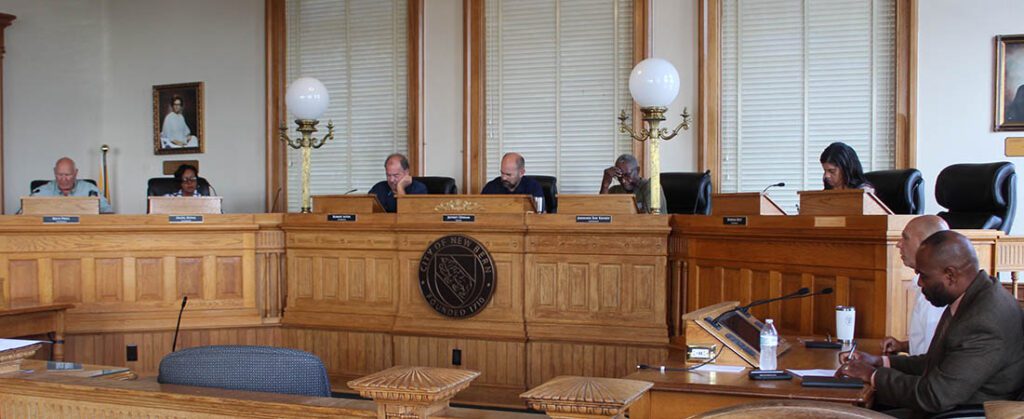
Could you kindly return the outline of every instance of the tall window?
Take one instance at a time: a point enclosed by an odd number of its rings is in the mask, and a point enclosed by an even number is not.
[[[895,164],[895,67],[895,0],[722,0],[721,187],[722,192],[759,191],[769,184],[784,181],[787,187],[770,195],[791,213],[798,199],[794,191],[823,189],[820,153],[830,142],[843,141],[856,149],[865,171],[891,169]]]
[[[384,179],[383,161],[392,152],[407,152],[408,145],[407,78],[407,2],[403,0],[286,0],[287,49],[287,80],[303,77],[316,77],[327,87],[330,97],[330,106],[321,118],[318,135],[324,135],[328,119],[334,122],[334,139],[312,153],[311,194],[345,193],[353,188],[364,194],[377,182]],[[301,205],[301,152],[289,148],[287,170],[289,211],[297,211]],[[291,122],[293,139],[299,135]]]
[[[500,173],[499,158],[506,152],[519,152],[526,158],[528,174],[557,175],[559,192],[596,193],[599,188],[603,169],[611,166],[618,154],[630,152],[632,146],[629,137],[618,132],[616,117],[620,109],[632,110],[632,101],[628,91],[628,79],[633,63],[633,0],[487,0],[485,4],[486,56],[486,128],[487,174],[491,179]]]

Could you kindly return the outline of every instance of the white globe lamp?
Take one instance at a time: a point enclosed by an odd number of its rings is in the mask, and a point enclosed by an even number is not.
[[[679,73],[673,65],[666,60],[658,58],[650,58],[642,61],[633,68],[629,81],[629,87],[632,97],[642,108],[655,107],[668,107],[678,94],[680,85]]]
[[[286,102],[287,108],[297,119],[304,120],[313,120],[319,118],[327,108],[329,103],[329,95],[325,86],[317,79],[308,77],[304,77],[296,80],[289,85],[286,92]]]

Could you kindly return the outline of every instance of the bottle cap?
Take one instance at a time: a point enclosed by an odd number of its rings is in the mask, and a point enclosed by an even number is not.
[[[766,323],[769,324],[773,324],[773,320],[769,318],[769,319],[766,320]]]

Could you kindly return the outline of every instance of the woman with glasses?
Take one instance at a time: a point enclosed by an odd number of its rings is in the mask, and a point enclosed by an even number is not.
[[[179,197],[196,197],[203,196],[201,192],[198,189],[198,170],[195,166],[188,164],[182,164],[175,172],[174,176],[175,180],[179,185],[179,190],[173,193],[170,193],[164,196]]]

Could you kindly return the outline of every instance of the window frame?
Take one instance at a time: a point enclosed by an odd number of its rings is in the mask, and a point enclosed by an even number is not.
[[[285,0],[265,0],[265,44],[266,132],[265,145],[266,149],[265,206],[267,212],[287,212],[288,193],[287,180],[287,147],[280,139],[280,125],[292,123],[287,120],[287,110],[285,104],[285,93],[288,81],[286,71],[286,33]],[[418,176],[423,165],[423,121],[422,92],[423,70],[423,9],[425,0],[407,0],[408,27],[407,32],[407,69],[408,157],[411,175]]]
[[[721,131],[722,127],[721,82],[722,61],[721,52],[721,30],[722,0],[698,0],[698,96],[699,109],[697,113],[698,171],[710,170],[715,194],[721,192]],[[896,53],[895,121],[895,169],[913,168],[916,164],[916,100],[918,8],[918,0],[896,0]]]

